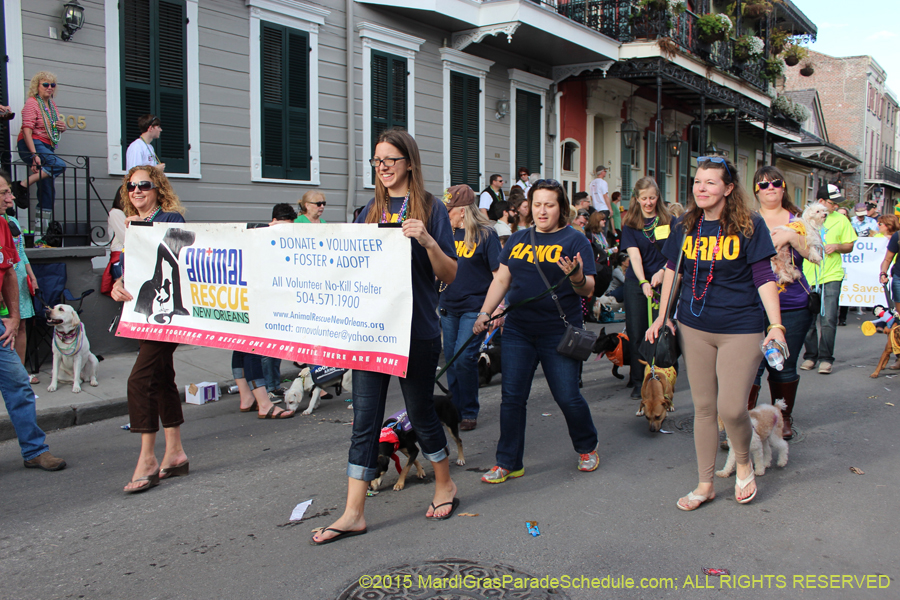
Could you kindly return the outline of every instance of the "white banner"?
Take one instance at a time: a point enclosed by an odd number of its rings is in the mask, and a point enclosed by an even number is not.
[[[152,227],[131,223],[126,236],[125,287],[135,299],[124,304],[118,336],[238,350],[313,364],[373,371],[406,377],[412,308],[410,240],[398,229],[356,224],[284,224],[248,230],[245,224],[185,224],[155,223]]]
[[[842,255],[843,267],[846,274],[842,284],[839,305],[846,306],[873,307],[878,304],[885,305],[886,299],[883,286],[879,282],[880,265],[884,258],[889,237],[873,237],[871,238],[858,238],[851,253]]]

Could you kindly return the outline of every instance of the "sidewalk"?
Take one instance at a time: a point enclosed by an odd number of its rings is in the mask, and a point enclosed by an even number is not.
[[[43,365],[39,375],[40,383],[32,385],[38,399],[36,400],[38,424],[46,432],[58,429],[90,423],[114,417],[125,416],[123,423],[127,422],[127,380],[136,359],[137,352],[106,356],[99,366],[99,385],[93,388],[86,382],[82,384],[82,390],[79,394],[72,393],[72,385],[60,383],[57,392],[47,392],[52,364],[50,359]],[[177,385],[183,399],[185,386],[206,381],[217,382],[223,395],[233,382],[231,370],[231,350],[182,345],[175,351],[174,358]],[[15,439],[15,433],[7,414],[5,404],[0,403],[0,441]],[[299,371],[290,361],[282,361],[282,378],[295,378]]]

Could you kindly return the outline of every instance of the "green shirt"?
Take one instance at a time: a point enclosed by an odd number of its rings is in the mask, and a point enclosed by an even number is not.
[[[836,252],[824,256],[821,265],[816,265],[808,261],[804,261],[803,266],[804,275],[811,286],[837,281],[842,281],[844,277],[842,262],[843,254]],[[848,219],[840,213],[833,210],[826,219],[821,230],[824,244],[842,244],[856,241],[857,235]]]
[[[296,218],[294,222],[297,223],[311,223],[311,222],[305,214],[301,214]],[[320,218],[319,223],[323,224],[327,222],[324,219]]]

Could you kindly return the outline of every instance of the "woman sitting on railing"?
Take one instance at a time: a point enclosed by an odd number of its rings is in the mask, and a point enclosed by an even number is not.
[[[42,71],[34,75],[31,81],[27,99],[21,112],[22,126],[17,141],[18,152],[21,159],[31,168],[31,172],[26,179],[14,182],[12,186],[18,208],[25,209],[29,208],[28,189],[33,183],[38,182],[39,216],[35,216],[35,229],[44,232],[49,225],[55,200],[55,192],[54,179],[62,174],[66,167],[64,161],[55,155],[55,149],[59,142],[60,136],[66,129],[65,122],[59,114],[53,98],[57,85],[57,78],[53,73]]]

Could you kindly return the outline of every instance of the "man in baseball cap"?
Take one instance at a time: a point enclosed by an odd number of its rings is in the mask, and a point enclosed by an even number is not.
[[[877,221],[868,215],[868,208],[865,203],[857,203],[854,208],[856,217],[852,219],[851,223],[858,237],[868,237],[876,235],[878,232]]]

